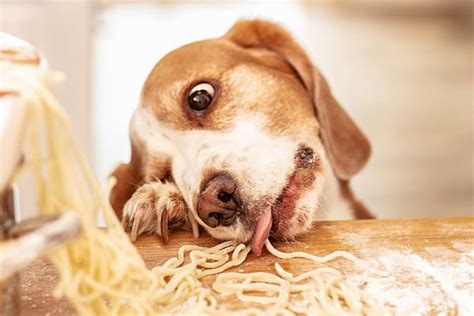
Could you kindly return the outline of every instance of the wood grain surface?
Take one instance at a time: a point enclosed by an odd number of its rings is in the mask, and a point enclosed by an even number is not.
[[[337,250],[348,250],[377,268],[385,268],[397,278],[398,274],[409,277],[405,279],[394,279],[393,284],[399,291],[384,283],[369,283],[373,291],[382,291],[387,295],[394,313],[406,312],[407,304],[413,304],[414,299],[418,298],[415,312],[425,314],[445,313],[449,315],[461,314],[466,310],[457,303],[465,303],[459,296],[467,293],[451,293],[452,282],[445,286],[440,278],[449,270],[449,282],[462,278],[464,283],[453,285],[472,294],[474,290],[472,277],[474,262],[473,252],[474,240],[474,217],[452,218],[389,220],[332,221],[316,223],[311,231],[292,242],[274,242],[275,247],[283,251],[303,251],[322,256]],[[74,312],[67,300],[54,298],[52,292],[58,277],[54,268],[47,260],[43,259],[33,263],[21,272],[20,298],[22,315],[70,315]],[[206,246],[216,245],[218,241],[205,235],[193,240],[190,232],[179,231],[172,233],[170,243],[166,246],[155,236],[143,236],[135,243],[140,253],[150,268],[176,255],[178,248],[185,244],[194,244]],[[294,273],[307,271],[315,267],[313,263],[300,259],[286,260],[275,258],[265,250],[261,258],[250,255],[242,265],[232,270],[242,272],[263,271],[274,272],[274,265],[277,261],[286,269]],[[329,264],[352,276],[360,276],[362,272],[350,262],[339,259]],[[234,307],[240,304],[231,297],[222,297],[221,300]],[[206,285],[212,284],[214,276],[203,280]],[[426,277],[420,277],[431,271],[440,271]],[[415,269],[413,274],[403,269]],[[421,263],[421,269],[416,269]],[[456,271],[453,267],[460,267]]]

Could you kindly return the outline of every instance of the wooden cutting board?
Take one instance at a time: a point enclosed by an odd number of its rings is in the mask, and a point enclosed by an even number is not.
[[[386,304],[396,314],[422,314],[431,315],[443,313],[449,315],[474,314],[474,305],[470,302],[474,295],[474,217],[453,218],[386,220],[332,221],[316,223],[311,231],[290,243],[273,242],[275,247],[283,251],[303,251],[317,255],[323,256],[337,250],[349,251],[368,262],[370,266],[388,271],[391,277],[382,279],[369,276],[350,262],[341,259],[331,262],[330,266],[340,269],[354,282],[364,287],[367,292]],[[37,260],[21,272],[20,301],[21,315],[71,315],[73,309],[67,301],[53,297],[52,292],[58,276],[53,266],[46,260]],[[156,236],[142,236],[135,244],[150,268],[176,255],[178,248],[185,244],[193,244],[211,246],[219,243],[215,239],[205,236],[193,240],[191,233],[181,231],[172,233],[169,244],[164,246]],[[287,260],[275,258],[265,250],[261,258],[250,255],[242,265],[231,270],[243,272],[263,271],[274,272],[274,265],[277,261],[286,269],[296,274],[315,268],[313,263],[301,259]],[[230,307],[240,305],[231,297],[221,297]],[[203,284],[212,284],[213,276],[203,280]]]

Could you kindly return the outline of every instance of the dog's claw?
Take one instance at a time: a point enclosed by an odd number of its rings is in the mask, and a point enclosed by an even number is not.
[[[166,244],[169,242],[169,226],[168,228],[169,220],[169,215],[167,210],[164,210],[161,214],[161,219],[159,220],[160,224],[161,238],[163,243]]]
[[[121,220],[122,228],[123,226],[124,230],[127,230],[129,228],[128,217],[129,216],[123,215],[122,219]]]
[[[199,229],[199,228],[198,224],[196,220],[191,212],[188,212],[187,215],[188,222],[191,228],[192,233],[194,238],[198,238],[200,234]]]
[[[138,209],[136,213],[135,214],[132,228],[130,237],[132,241],[135,241],[139,234],[141,233],[140,228],[141,228],[140,225],[145,214],[145,210],[143,209]]]
[[[130,239],[134,242],[141,233],[154,233],[160,236],[164,244],[169,243],[169,232],[171,228],[176,227],[186,222],[186,209],[184,205],[184,201],[176,198],[176,188],[170,184],[154,183],[147,183],[138,189],[124,207],[123,212],[122,224],[125,230],[130,230]]]

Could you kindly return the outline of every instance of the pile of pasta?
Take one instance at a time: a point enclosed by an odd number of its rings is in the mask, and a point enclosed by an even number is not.
[[[315,269],[299,275],[294,275],[276,264],[274,273],[261,272],[249,273],[224,272],[230,268],[237,266],[244,262],[250,250],[248,246],[227,241],[210,248],[188,245],[181,247],[176,257],[168,260],[163,265],[148,269],[109,205],[106,196],[106,190],[102,190],[72,137],[70,122],[65,112],[50,90],[50,85],[58,74],[32,66],[0,62],[0,88],[21,93],[28,105],[28,126],[25,143],[25,160],[21,171],[30,170],[34,177],[38,209],[41,214],[61,214],[67,211],[78,212],[81,222],[81,235],[73,241],[48,255],[60,273],[60,280],[54,294],[59,297],[66,297],[81,315],[101,315],[192,314],[199,315],[230,314],[249,315],[266,314],[285,315],[300,314],[386,314],[384,310],[364,294],[362,289],[350,283],[339,270],[315,264]],[[266,245],[269,252],[280,259],[304,258],[319,264],[341,257],[360,265],[361,261],[349,253],[340,251],[325,257],[318,257],[305,253],[283,253],[277,250],[267,240]],[[223,306],[218,302],[222,296],[230,295],[243,302],[239,310]],[[96,217],[100,210],[103,214],[107,227],[103,229],[96,226]],[[202,279],[211,276],[215,278],[211,288],[203,286]]]

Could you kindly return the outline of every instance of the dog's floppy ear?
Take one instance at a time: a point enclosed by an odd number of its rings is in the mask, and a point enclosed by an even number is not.
[[[321,137],[336,175],[343,180],[347,180],[355,174],[366,164],[371,152],[369,141],[345,111],[334,98],[325,79],[313,65],[304,50],[284,28],[277,24],[261,20],[240,20],[232,27],[224,37],[229,39],[245,48],[265,48],[276,52],[292,66],[313,99],[316,115],[321,126]]]
[[[116,184],[110,192],[109,201],[115,213],[120,220],[122,217],[122,211],[125,204],[131,197],[138,187],[142,184],[143,180],[141,173],[139,160],[132,146],[132,153],[130,162],[126,164],[119,164],[110,176],[116,178]]]

